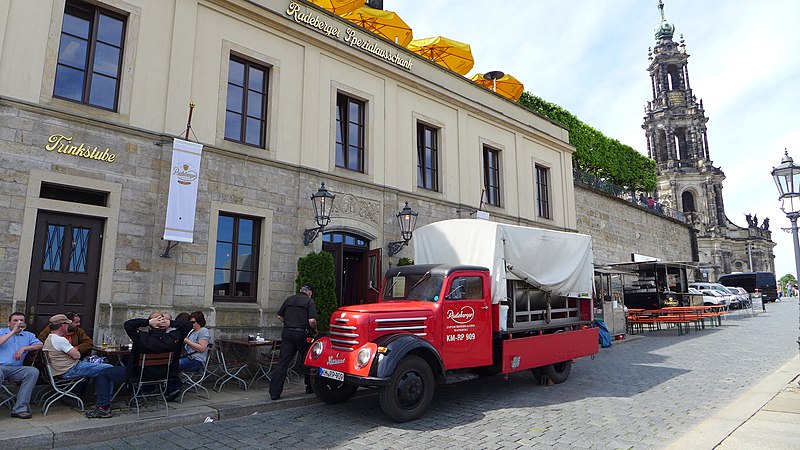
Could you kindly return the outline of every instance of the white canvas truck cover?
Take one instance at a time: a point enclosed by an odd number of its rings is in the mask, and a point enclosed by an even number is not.
[[[493,304],[507,299],[506,278],[523,280],[533,286],[560,296],[579,297],[591,295],[593,280],[593,258],[591,237],[587,235],[496,223],[478,219],[456,219],[436,222],[419,228],[413,233],[414,255],[414,264],[457,264],[483,266],[489,268],[492,279]]]

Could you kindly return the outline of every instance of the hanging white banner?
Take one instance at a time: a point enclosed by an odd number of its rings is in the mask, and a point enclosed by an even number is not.
[[[165,228],[163,239],[169,241],[186,242],[193,243],[193,233],[201,159],[203,145],[179,139],[174,139],[173,146],[172,162],[170,170],[170,179]]]

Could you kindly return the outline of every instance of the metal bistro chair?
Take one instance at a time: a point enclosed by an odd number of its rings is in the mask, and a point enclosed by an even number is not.
[[[129,408],[133,402],[137,410],[137,420],[140,416],[140,411],[142,403],[146,398],[153,397],[162,400],[165,405],[165,415],[169,417],[169,407],[166,397],[166,393],[173,353],[162,353],[140,354],[139,359],[136,363],[139,370],[138,378],[131,381],[133,392],[131,399],[128,403]],[[153,370],[163,371],[157,379],[146,379],[146,368]],[[155,390],[146,394],[144,388],[152,386]]]
[[[255,382],[265,377],[269,381],[271,381],[271,373],[273,369],[277,364],[279,360],[281,341],[276,340],[266,352],[261,353],[261,357],[257,358],[255,362],[257,366],[256,372],[250,384],[250,388],[252,388]]]
[[[49,384],[48,392],[44,398],[44,403],[42,407],[42,412],[43,416],[47,415],[50,406],[59,399],[66,397],[76,400],[81,411],[84,411],[84,404],[80,396],[72,392],[78,385],[86,379],[86,377],[81,377],[68,379],[64,379],[59,376],[53,376],[51,361],[47,351],[42,351],[47,377]]]
[[[211,358],[213,348],[213,344],[209,343],[207,347],[207,352],[205,361],[202,370],[191,372],[182,372],[179,374],[183,383],[188,384],[182,390],[179,403],[182,403],[185,395],[190,389],[194,389],[195,393],[200,396],[199,392],[201,388],[206,394],[205,398],[210,400],[210,392],[202,384],[211,374],[209,371],[209,362]]]
[[[247,391],[248,386],[245,380],[238,375],[247,368],[247,361],[226,361],[222,346],[220,345],[215,349],[219,366],[224,373],[217,379],[214,386],[214,390],[219,393],[227,382],[235,379],[243,390]]]
[[[12,392],[5,384],[16,385],[16,383],[10,380],[4,380],[0,385],[0,407],[4,406],[12,410],[16,400],[16,392]]]

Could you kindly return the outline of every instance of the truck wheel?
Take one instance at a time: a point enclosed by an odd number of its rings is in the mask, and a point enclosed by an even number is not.
[[[345,402],[353,396],[357,390],[358,386],[346,384],[346,383],[317,376],[312,376],[311,380],[311,384],[314,392],[317,397],[326,403],[331,404],[336,404]]]
[[[552,383],[557,384],[565,382],[569,376],[571,370],[572,360],[566,361],[546,366],[540,368],[541,372],[541,377],[549,379]]]
[[[434,391],[433,376],[430,366],[420,357],[410,355],[401,360],[387,385],[379,391],[379,402],[382,409],[389,418],[397,422],[405,422],[419,418],[424,412],[432,401]]]

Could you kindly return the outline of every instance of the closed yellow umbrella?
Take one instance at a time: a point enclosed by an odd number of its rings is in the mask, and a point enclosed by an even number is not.
[[[408,49],[453,71],[462,75],[466,75],[472,68],[474,64],[474,60],[472,55],[470,45],[443,37],[435,37],[415,40],[411,41],[407,47]]]
[[[358,9],[364,6],[365,0],[306,0],[310,3],[314,4],[330,11],[338,15],[343,15]]]
[[[514,77],[510,75],[495,71],[484,74],[476,74],[471,77],[472,81],[505,97],[516,101],[520,98],[524,90],[524,85]],[[494,78],[499,74],[500,78]]]
[[[394,12],[366,7],[361,8],[343,15],[342,17],[368,30],[400,45],[404,47],[410,43],[413,37],[411,28]]]

